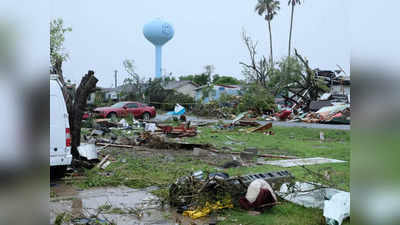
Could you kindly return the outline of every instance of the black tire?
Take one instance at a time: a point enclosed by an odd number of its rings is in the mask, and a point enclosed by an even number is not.
[[[67,169],[67,166],[53,166],[51,167],[50,168],[50,178],[53,179],[58,179],[64,177],[65,174]]]
[[[112,112],[108,114],[107,117],[108,118],[117,118],[117,114],[114,112]]]
[[[145,111],[142,115],[143,120],[150,120],[151,116],[150,113],[146,112]]]

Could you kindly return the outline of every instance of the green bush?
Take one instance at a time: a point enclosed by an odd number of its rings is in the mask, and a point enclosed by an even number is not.
[[[196,102],[195,101],[193,97],[180,93],[174,91],[174,92],[166,96],[165,102],[169,104],[165,104],[160,107],[164,110],[170,111],[174,109],[174,106],[178,103],[184,107],[188,110],[192,108],[192,103]]]
[[[268,90],[257,85],[251,85],[249,86],[244,88],[242,97],[240,98],[240,102],[238,105],[238,111],[242,112],[246,111],[251,110],[259,114],[262,114],[269,111],[276,110],[276,105],[274,101],[274,98]]]

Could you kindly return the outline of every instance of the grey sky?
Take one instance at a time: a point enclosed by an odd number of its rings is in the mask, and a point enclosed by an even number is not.
[[[144,37],[142,31],[143,25],[156,17],[160,17],[172,23],[175,29],[175,37],[163,47],[163,68],[177,76],[203,72],[204,65],[213,64],[216,68],[216,73],[223,75],[230,75],[242,79],[240,61],[248,61],[248,53],[241,39],[241,32],[243,27],[253,39],[259,41],[258,53],[269,55],[268,31],[265,21],[253,11],[257,0],[217,0],[189,1],[175,0],[127,1],[117,0],[113,1],[101,0],[64,0],[62,1],[52,1],[52,18],[62,17],[65,23],[73,28],[72,32],[67,35],[65,46],[70,54],[70,60],[64,64],[64,74],[74,82],[79,82],[82,75],[89,69],[94,69],[100,81],[99,86],[109,87],[114,83],[113,72],[116,68],[119,72],[119,85],[127,75],[122,68],[122,61],[127,58],[136,60],[137,73],[147,78],[154,76],[154,48]],[[337,69],[336,64],[341,65],[349,75],[350,61],[350,44],[347,7],[346,0],[307,0],[295,10],[293,38],[292,46],[298,49],[300,53],[309,59],[311,66],[323,69]],[[272,22],[274,53],[275,60],[279,59],[287,54],[290,11],[286,0],[281,2],[281,9],[278,16]]]

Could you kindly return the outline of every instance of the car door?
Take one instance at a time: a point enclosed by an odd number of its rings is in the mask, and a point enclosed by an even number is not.
[[[134,117],[138,117],[140,113],[139,106],[137,103],[128,103],[126,106],[129,113],[130,114],[134,116]]]

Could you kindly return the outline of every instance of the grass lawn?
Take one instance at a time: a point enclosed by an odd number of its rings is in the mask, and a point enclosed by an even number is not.
[[[269,136],[259,133],[247,133],[242,129],[217,131],[209,127],[199,128],[200,133],[194,138],[184,138],[184,141],[194,143],[211,143],[218,148],[229,147],[234,151],[241,151],[248,147],[257,147],[260,153],[287,155],[301,157],[322,157],[350,161],[350,131],[336,130],[328,130],[292,127],[272,127],[275,135]],[[171,149],[167,154],[161,150],[156,150],[150,154],[141,153],[125,149],[108,149],[109,153],[116,159],[104,172],[109,172],[107,177],[97,169],[84,171],[88,179],[75,181],[74,184],[81,188],[124,185],[134,188],[142,188],[150,186],[157,186],[161,188],[153,193],[164,198],[167,194],[167,189],[169,184],[175,181],[178,177],[186,175],[190,172],[200,170],[213,172],[217,170],[216,166],[192,156],[191,152],[177,151],[171,157]],[[217,213],[227,218],[219,224],[249,224],[256,225],[260,224],[293,225],[309,225],[324,224],[324,219],[321,210],[306,208],[285,201],[283,204],[268,210],[261,215],[253,216],[240,209],[222,210]],[[349,191],[350,163],[313,165],[306,167],[320,173],[330,171],[330,181],[342,190]],[[301,167],[282,168],[277,166],[263,165],[256,165],[249,167],[242,167],[226,169],[227,173],[231,175],[242,175],[251,173],[284,170],[288,170],[299,180],[313,181],[314,177],[310,175]],[[320,142],[320,131],[324,132],[325,142]],[[344,224],[351,224],[347,220]],[[122,159],[127,160],[122,163]]]

